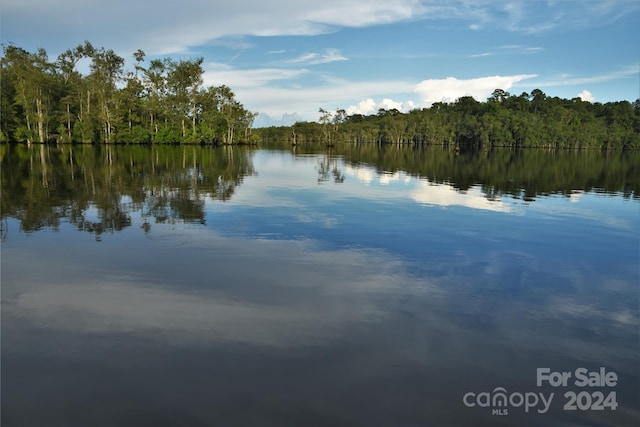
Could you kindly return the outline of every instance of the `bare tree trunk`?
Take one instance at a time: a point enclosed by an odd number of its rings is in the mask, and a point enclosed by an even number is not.
[[[28,101],[26,93],[24,87],[24,81],[20,80],[20,85],[24,108],[25,119],[27,127],[28,133],[26,141],[29,146],[32,142],[32,132],[30,120],[30,115],[28,109]]]
[[[73,141],[72,140],[71,118],[70,111],[70,106],[67,102],[66,106],[67,112],[67,125],[69,142]]]
[[[37,123],[38,139],[40,143],[45,143],[44,126],[44,121],[42,107],[42,102],[39,96],[36,100],[36,117]]]
[[[194,106],[192,112],[192,127],[193,133],[195,136],[196,130],[196,110],[195,103],[194,101]]]
[[[111,131],[110,114],[106,99],[103,99],[102,106],[104,126],[103,125],[104,133],[104,143],[111,143]],[[104,96],[103,94],[103,98],[105,98]]]

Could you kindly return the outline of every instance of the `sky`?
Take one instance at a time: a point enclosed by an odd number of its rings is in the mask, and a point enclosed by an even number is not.
[[[204,57],[205,85],[228,85],[248,110],[261,113],[255,124],[266,125],[302,120],[318,120],[320,107],[331,111],[342,107],[350,114],[375,114],[379,108],[406,110],[428,107],[434,102],[452,102],[464,95],[483,102],[497,87],[517,95],[539,88],[549,96],[568,98],[580,97],[590,103],[640,99],[640,0],[510,0],[459,0],[439,1],[417,0],[223,0],[144,0],[3,0],[0,6],[0,39],[3,44],[12,43],[29,51],[45,48],[51,59],[86,40],[96,46],[115,50],[133,68],[133,51],[144,49],[148,60],[159,57],[182,59]]]

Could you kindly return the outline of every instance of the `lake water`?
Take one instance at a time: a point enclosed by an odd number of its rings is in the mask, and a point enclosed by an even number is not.
[[[640,153],[552,152],[537,150],[454,153],[438,146],[426,149],[350,145],[329,150],[288,146],[258,149],[193,147],[2,146],[2,426],[357,426],[564,425],[631,426],[640,424],[640,375]]]

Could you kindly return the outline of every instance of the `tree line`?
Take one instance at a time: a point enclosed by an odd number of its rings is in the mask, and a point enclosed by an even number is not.
[[[33,53],[11,44],[3,46],[3,56],[1,60],[1,112],[0,141],[24,142],[95,143],[205,143],[220,144],[249,143],[256,140],[250,131],[256,114],[246,110],[228,86],[204,86],[203,81],[203,58],[176,61],[170,58],[154,59],[145,67],[145,52],[139,49],[133,55],[135,62],[132,72],[125,70],[125,60],[111,49],[97,48],[86,41],[72,49],[68,49],[51,62],[43,48]],[[85,59],[90,62],[88,75],[78,71],[78,64]]]
[[[139,49],[133,55],[135,62],[132,70],[125,70],[125,60],[111,49],[97,48],[86,42],[67,50],[51,61],[43,48],[33,54],[11,44],[3,46],[0,86],[0,142],[119,143],[205,143],[218,144],[255,143],[259,141],[288,141],[293,144],[316,143],[331,145],[344,142],[443,145],[458,149],[465,146],[489,147],[496,146],[522,147],[640,149],[640,100],[602,103],[585,101],[580,98],[566,99],[548,96],[538,89],[517,96],[498,88],[484,103],[466,95],[451,103],[439,102],[429,107],[403,113],[395,109],[381,109],[373,115],[349,114],[343,109],[331,111],[320,108],[318,122],[300,122],[288,127],[275,127],[252,130],[253,121],[257,114],[246,110],[228,86],[205,86],[203,82],[203,58],[177,61],[169,58],[154,59],[146,63],[144,51]],[[83,75],[76,67],[83,60],[89,60],[89,72]]]
[[[632,103],[625,101],[602,103],[585,101],[580,98],[566,99],[548,96],[539,89],[519,95],[514,95],[497,88],[485,102],[480,102],[469,96],[464,96],[451,103],[437,102],[429,108],[416,109],[404,114],[396,109],[381,109],[374,115],[347,114],[343,108],[333,112],[320,108],[319,122],[299,122],[289,127],[274,127],[257,130],[263,141],[287,140],[293,144],[322,143],[330,146],[341,142],[431,145],[445,145],[458,149],[465,146],[494,147],[594,148],[613,149],[640,149],[640,99]]]

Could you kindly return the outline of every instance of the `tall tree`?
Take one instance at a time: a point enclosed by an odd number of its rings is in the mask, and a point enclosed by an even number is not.
[[[123,74],[124,59],[118,55],[112,50],[106,50],[102,48],[95,51],[92,57],[91,72],[89,76],[90,86],[91,90],[96,94],[98,104],[98,108],[97,116],[101,124],[101,132],[103,136],[102,141],[108,143],[113,141],[115,130],[115,125],[122,119],[115,114],[118,107],[118,99],[116,95],[117,84],[122,80]]]
[[[53,68],[44,49],[39,49],[35,55],[12,45],[4,46],[4,62],[15,89],[15,97],[14,101],[21,110],[24,118],[23,126],[18,129],[19,139],[30,143],[35,141],[43,143],[47,141],[48,133],[49,112],[51,107],[51,91],[53,83]]]
[[[66,124],[65,128],[60,130],[66,133],[65,141],[69,142],[73,140],[73,128],[76,121],[76,117],[79,124],[79,128],[86,128],[89,126],[84,126],[84,120],[91,120],[84,116],[85,108],[83,110],[84,94],[84,84],[82,75],[76,69],[78,62],[84,58],[92,57],[94,50],[93,46],[86,40],[84,44],[80,44],[72,49],[68,49],[57,57],[56,66],[62,80],[62,84],[64,91],[61,101],[64,109],[64,116]],[[91,141],[93,139],[89,135],[79,136],[78,139]]]
[[[202,65],[204,59],[201,57],[194,60],[182,60],[178,62],[172,61],[168,62],[169,68],[167,78],[168,87],[174,103],[174,107],[180,116],[182,135],[183,139],[187,137],[186,126],[185,121],[190,118],[192,123],[192,135],[194,138],[196,134],[197,114],[197,99],[199,91],[203,83],[202,76],[204,72]]]

